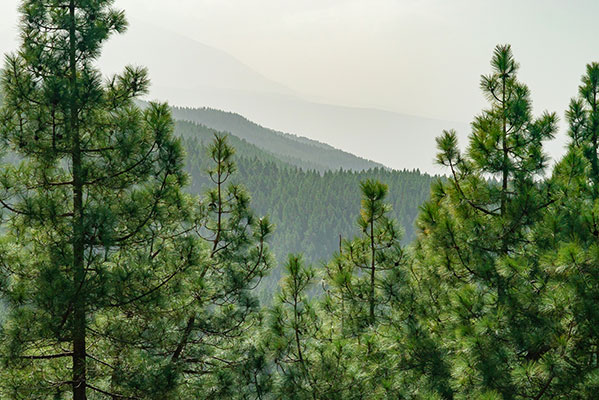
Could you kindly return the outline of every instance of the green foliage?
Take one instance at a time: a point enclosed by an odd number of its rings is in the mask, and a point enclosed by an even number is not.
[[[1,75],[0,139],[4,163],[0,176],[1,234],[0,247],[0,397],[20,399],[398,399],[593,399],[599,387],[599,271],[599,63],[590,63],[566,114],[571,139],[567,154],[547,177],[543,142],[553,137],[558,119],[554,113],[533,117],[529,89],[517,79],[518,67],[509,45],[494,48],[490,74],[481,77],[481,88],[490,105],[473,120],[468,148],[460,152],[456,132],[446,130],[437,140],[437,162],[448,168],[449,178],[435,180],[416,171],[391,171],[317,142],[267,130],[236,115],[210,110],[174,109],[176,116],[234,133],[229,136],[193,122],[174,122],[165,104],[136,105],[135,97],[146,92],[149,83],[145,69],[131,67],[104,82],[94,64],[106,39],[127,27],[123,13],[112,8],[112,0],[78,1],[24,0],[21,5],[21,48],[7,57]],[[275,263],[268,241],[281,261],[289,253],[272,305],[262,310],[259,298],[269,301],[281,271],[268,275]],[[268,213],[279,228],[275,235],[269,218],[256,218],[246,186],[253,194],[258,215]],[[408,241],[417,236],[411,247],[402,247],[399,223],[405,228]],[[187,148],[187,170],[193,179],[190,188],[183,164]],[[323,260],[322,268],[307,266]],[[417,233],[412,227],[417,211]]]
[[[276,368],[268,374],[273,386],[273,398],[352,399],[417,398],[425,399],[450,397],[451,392],[447,385],[448,372],[425,327],[419,326],[414,318],[416,292],[411,289],[405,268],[405,255],[400,247],[398,231],[394,223],[388,216],[391,208],[384,201],[387,194],[387,186],[372,179],[361,183],[362,206],[357,225],[360,235],[344,242],[342,249],[326,267],[323,283],[325,290],[324,296],[308,297],[316,275],[313,269],[305,266],[299,256],[290,256],[277,298],[270,311],[269,323],[263,338],[265,352]]]
[[[183,171],[183,154],[180,142],[172,137],[173,123],[167,105],[151,104],[143,111],[135,106],[132,99],[146,91],[148,81],[145,69],[127,67],[123,73],[104,82],[93,65],[106,38],[123,31],[127,25],[122,12],[111,8],[112,1],[64,2],[24,0],[21,5],[21,46],[18,52],[7,56],[2,76],[3,105],[0,114],[0,130],[3,149],[15,155],[18,163],[4,165],[0,177],[0,201],[5,210],[3,236],[0,242],[2,297],[9,309],[1,336],[2,370],[0,380],[0,396],[11,398],[96,398],[107,395],[164,399],[176,384],[176,374],[160,353],[168,326],[155,318],[168,305],[169,290],[158,290],[181,273],[198,264],[198,246],[179,229],[182,221],[190,221],[191,199],[180,190],[188,179]]]
[[[458,398],[498,397],[508,399],[542,396],[553,382],[553,371],[558,367],[556,363],[563,349],[558,343],[564,332],[559,323],[559,312],[544,305],[553,294],[546,274],[540,265],[541,250],[537,245],[536,229],[549,205],[554,201],[551,185],[538,181],[544,170],[546,159],[542,151],[542,142],[553,137],[556,127],[556,115],[546,113],[536,120],[532,116],[528,88],[516,78],[518,64],[514,61],[510,46],[497,46],[491,62],[492,73],[481,78],[481,87],[491,106],[474,119],[468,150],[463,156],[458,150],[455,132],[446,132],[437,140],[440,152],[438,161],[449,168],[452,179],[434,186],[431,200],[423,207],[419,222],[421,233],[415,247],[414,265],[418,290],[432,294],[429,298],[423,297],[424,305],[420,323],[431,327],[436,346],[442,349],[452,374],[451,387]]]
[[[375,376],[371,375],[370,366],[366,362],[366,349],[372,349],[372,337],[363,336],[363,345],[355,338],[345,338],[340,336],[335,327],[337,322],[324,306],[317,301],[309,299],[308,292],[314,283],[315,273],[312,268],[305,267],[300,257],[291,255],[285,267],[286,274],[281,283],[281,288],[270,311],[268,323],[264,337],[266,354],[274,365],[274,370],[269,373],[273,388],[272,392],[273,398],[296,399],[353,399],[376,398],[369,383]]]
[[[177,293],[181,306],[176,310],[180,318],[176,329],[175,342],[171,345],[170,358],[182,372],[182,384],[179,390],[179,398],[217,398],[237,396],[247,390],[247,386],[258,387],[257,377],[247,372],[261,368],[260,356],[256,351],[251,335],[260,323],[259,303],[253,290],[271,267],[272,261],[267,244],[272,228],[267,218],[256,218],[250,207],[250,199],[243,186],[229,182],[237,167],[232,159],[234,150],[223,136],[215,136],[209,150],[212,167],[207,171],[213,186],[205,192],[195,214],[196,219],[191,228],[209,251],[205,264],[188,278],[189,291]]]
[[[558,314],[562,333],[558,340],[562,350],[559,358],[554,359],[554,383],[551,388],[558,393],[568,393],[568,399],[587,399],[595,397],[597,386],[597,371],[596,344],[599,337],[596,327],[599,320],[595,305],[599,295],[599,276],[596,272],[598,250],[597,245],[598,232],[596,222],[599,210],[599,194],[597,190],[598,175],[597,164],[597,142],[599,135],[599,114],[597,102],[599,95],[599,63],[588,64],[579,89],[579,97],[572,100],[566,115],[568,121],[571,140],[568,153],[555,168],[551,179],[556,193],[556,200],[545,217],[539,236],[543,241],[543,265],[549,278],[552,292],[545,304]]]
[[[319,330],[319,323],[314,307],[308,299],[306,291],[313,282],[314,278],[314,270],[304,266],[299,256],[290,255],[289,260],[285,267],[286,276],[282,279],[281,287],[274,305],[270,311],[268,327],[268,334],[266,340],[272,353],[273,360],[281,377],[275,382],[275,386],[282,396],[293,398],[316,398],[317,388],[316,376],[312,370],[314,363],[312,351],[312,347],[316,345],[316,337]]]
[[[361,183],[362,197],[360,215],[357,222],[361,232],[361,236],[344,243],[340,251],[326,268],[329,296],[336,298],[328,300],[330,312],[340,312],[341,324],[353,334],[376,322],[376,315],[386,306],[381,292],[387,285],[386,278],[393,269],[397,269],[401,263],[403,255],[400,245],[400,236],[394,221],[389,218],[390,206],[383,202],[388,192],[387,186],[377,181],[367,180]]]

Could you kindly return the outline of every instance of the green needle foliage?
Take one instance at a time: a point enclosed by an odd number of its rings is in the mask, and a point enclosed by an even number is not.
[[[536,398],[547,390],[545,386],[551,383],[555,356],[561,351],[554,344],[560,335],[551,309],[546,309],[540,300],[548,293],[547,278],[539,264],[539,249],[535,246],[534,227],[553,200],[550,186],[540,182],[547,161],[542,150],[542,142],[553,137],[556,127],[557,116],[546,113],[536,120],[532,117],[529,90],[516,77],[518,64],[514,61],[510,46],[497,46],[491,61],[492,73],[481,78],[481,87],[491,105],[473,121],[469,145],[466,154],[459,153],[455,132],[446,132],[437,140],[440,151],[437,162],[449,168],[451,178],[434,186],[431,200],[423,206],[419,224],[421,233],[416,245],[415,264],[418,287],[428,293],[425,322],[437,338],[437,346],[447,354],[453,377],[452,385],[458,398],[479,398],[484,397],[510,399],[525,397]]]
[[[560,361],[553,370],[555,378],[547,392],[560,394],[561,398],[578,399],[590,399],[595,397],[599,386],[599,366],[597,356],[599,337],[599,316],[596,305],[599,298],[599,277],[596,266],[599,261],[597,240],[599,236],[597,225],[599,214],[599,203],[597,158],[599,131],[599,63],[588,64],[579,89],[579,96],[571,101],[569,109],[566,113],[571,140],[568,153],[555,167],[552,179],[558,198],[546,216],[539,236],[543,241],[545,270],[551,278],[552,298],[548,305],[560,312],[559,324],[563,333],[560,338],[562,349]]]
[[[272,384],[274,398],[302,399],[352,399],[383,398],[391,392],[382,381],[386,377],[390,381],[393,374],[390,369],[395,367],[385,360],[381,338],[377,337],[381,321],[390,318],[390,289],[397,280],[397,271],[403,258],[398,230],[388,215],[390,208],[384,201],[387,191],[387,186],[372,179],[362,182],[362,207],[358,223],[362,235],[353,240],[344,242],[340,253],[325,267],[324,296],[314,299],[318,292],[314,286],[316,273],[313,269],[305,266],[300,256],[294,255],[289,257],[279,291],[269,314],[269,322],[263,337],[265,351],[274,369],[267,374]]]
[[[390,207],[385,201],[388,190],[386,185],[374,180],[366,180],[360,184],[362,195],[360,214],[357,222],[362,235],[350,241],[346,240],[341,245],[340,251],[326,267],[327,279],[332,312],[341,312],[340,319],[344,328],[352,335],[367,327],[376,323],[377,317],[386,307],[386,297],[381,294],[386,285],[385,279],[393,270],[398,268],[402,260],[403,253],[400,244],[401,235],[393,219],[389,219]]]
[[[404,253],[400,245],[401,236],[395,221],[389,217],[391,207],[385,202],[388,190],[386,185],[374,180],[366,180],[360,184],[362,196],[360,214],[357,223],[361,234],[353,239],[343,241],[339,251],[325,267],[325,294],[321,307],[326,316],[324,336],[331,342],[330,346],[336,351],[329,351],[341,359],[335,361],[345,366],[342,377],[335,377],[334,383],[351,382],[342,398],[382,398],[400,395],[392,383],[403,368],[393,362],[394,355],[403,350],[401,345],[389,338],[395,334],[389,323],[403,313],[403,303],[399,299],[403,282]]]
[[[267,339],[268,347],[272,350],[274,363],[280,373],[280,378],[275,383],[276,390],[285,398],[310,399],[320,398],[318,388],[319,377],[315,375],[315,369],[314,351],[318,340],[319,322],[315,307],[307,298],[307,291],[314,282],[315,273],[313,269],[305,266],[300,256],[290,255],[285,268],[286,274],[282,281],[280,290],[276,298],[274,306],[270,310]]]
[[[238,173],[233,149],[225,135],[215,134],[208,148],[198,136],[212,131],[187,124],[181,131],[191,155],[187,168],[197,180],[189,190],[206,189],[198,200],[183,192],[187,181],[180,142],[173,138],[174,125],[168,106],[152,102],[142,110],[134,101],[149,85],[146,70],[127,66],[122,74],[104,80],[94,65],[107,38],[127,28],[123,13],[112,8],[113,0],[22,0],[20,50],[6,57],[1,79],[0,134],[3,162],[0,174],[0,399],[434,399],[455,400],[594,399],[599,388],[599,87],[599,63],[590,63],[566,114],[571,139],[566,154],[547,179],[543,143],[556,133],[557,115],[546,113],[535,119],[528,88],[517,79],[518,66],[508,45],[494,48],[490,74],[481,77],[481,88],[490,105],[474,118],[467,150],[460,151],[455,132],[446,131],[438,139],[438,163],[447,167],[448,178],[434,183],[429,201],[420,208],[417,241],[404,249],[394,214],[411,222],[416,201],[427,181],[417,173],[401,175],[380,168],[362,173],[291,170],[276,155],[232,137],[246,153]],[[250,197],[242,183],[253,185],[259,205],[306,232],[281,235],[280,249],[303,246],[305,255],[316,260],[338,242],[339,250],[319,270],[305,264],[302,254],[289,255],[272,307],[261,309],[256,288],[275,264],[268,245],[273,229],[268,218],[258,218],[250,206]],[[351,207],[350,183],[358,181],[361,197],[356,238],[322,237],[332,227],[345,236],[350,228],[341,216],[322,231],[323,219]],[[377,179],[391,179],[391,191]],[[390,203],[404,211],[393,214]]]
[[[596,185],[599,181],[599,164],[597,151],[599,144],[599,64],[597,63],[587,65],[586,72],[579,87],[579,97],[571,100],[566,116],[570,129],[569,134],[571,138],[571,147],[580,149],[590,164],[592,171],[590,177]]]
[[[180,231],[181,222],[190,218],[191,202],[180,190],[186,182],[181,145],[172,135],[173,125],[167,105],[152,104],[142,112],[132,101],[148,89],[146,70],[128,66],[122,74],[103,81],[94,65],[104,41],[113,34],[125,31],[124,14],[111,8],[112,1],[26,0],[21,3],[21,45],[19,51],[6,57],[2,78],[3,104],[0,113],[0,135],[3,149],[20,161],[16,164],[4,165],[0,174],[0,202],[5,210],[0,248],[2,295],[9,309],[2,331],[0,397],[20,399],[153,398],[163,399],[176,382],[174,370],[161,354],[162,341],[169,327],[154,320],[170,299],[166,288],[179,275],[198,262],[197,244]]]
[[[234,150],[228,143],[226,137],[215,135],[213,142],[207,149],[213,164],[208,172],[213,185],[204,195],[196,210],[193,231],[208,250],[208,255],[202,266],[187,278],[189,291],[177,294],[183,307],[178,312],[181,316],[170,357],[183,373],[183,385],[178,398],[229,398],[242,395],[248,388],[257,386],[257,376],[246,373],[256,367],[256,342],[252,336],[261,322],[258,301],[254,289],[272,266],[273,260],[266,243],[273,229],[267,218],[257,218],[250,207],[250,198],[243,186],[229,182],[237,168],[233,160]]]
[[[368,388],[363,384],[368,370],[365,364],[357,361],[363,361],[361,347],[357,346],[355,341],[339,337],[330,314],[325,311],[317,299],[310,298],[309,294],[316,282],[314,269],[306,266],[300,256],[291,254],[285,268],[285,274],[281,282],[281,287],[269,312],[269,316],[263,339],[263,347],[272,369],[266,373],[272,385],[271,397],[265,398],[288,399],[363,399],[368,397]]]

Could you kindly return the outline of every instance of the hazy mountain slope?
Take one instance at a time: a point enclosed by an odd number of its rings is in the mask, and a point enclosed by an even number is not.
[[[466,136],[470,129],[468,124],[424,118],[379,110],[347,107],[314,103],[295,97],[269,94],[212,90],[208,92],[173,91],[169,99],[187,99],[177,103],[233,111],[261,125],[281,132],[292,132],[297,135],[327,143],[334,147],[363,158],[374,160],[388,167],[396,169],[416,169],[435,174],[443,171],[434,164],[436,149],[435,138],[441,134],[444,129],[456,129],[462,145],[467,143]]]
[[[237,114],[207,108],[195,109],[173,107],[173,118],[180,120],[192,121],[221,131],[230,133],[273,154],[278,158],[290,164],[307,169],[315,169],[321,171],[342,169],[349,169],[357,171],[377,167],[384,167],[380,164],[360,158],[349,153],[336,149],[329,145],[312,140],[285,133],[279,132],[260,126]]]
[[[166,99],[162,92],[162,88],[184,89],[201,92],[200,88],[214,88],[293,95],[292,91],[284,86],[268,79],[250,68],[228,53],[159,27],[133,18],[126,34],[113,36],[106,44],[99,62],[103,73],[118,73],[124,67],[122,54],[126,54],[127,63],[146,66],[149,70],[152,84],[152,97]],[[174,102],[177,99],[168,99]]]
[[[207,107],[235,112],[261,125],[283,132],[289,132],[319,141],[364,158],[374,160],[394,169],[417,169],[436,173],[440,170],[433,166],[435,139],[443,129],[457,128],[464,138],[469,128],[467,124],[435,120],[385,111],[315,103],[279,84],[268,79],[225,52],[203,44],[183,36],[133,19],[128,34],[111,38],[99,62],[104,73],[120,72],[124,66],[122,54],[127,54],[127,62],[148,67],[152,84],[150,98],[167,100],[174,105],[193,107]],[[230,130],[229,126],[214,126],[206,124],[220,130]]]
[[[279,158],[275,155],[252,144],[247,141],[227,132],[221,132],[203,125],[192,122],[175,120],[175,134],[183,138],[184,140],[191,139],[198,142],[200,146],[205,147],[211,143],[215,135],[227,135],[230,144],[235,148],[237,154],[247,158],[258,158],[266,162],[271,162],[285,166],[291,166]],[[203,154],[204,157],[208,155]]]

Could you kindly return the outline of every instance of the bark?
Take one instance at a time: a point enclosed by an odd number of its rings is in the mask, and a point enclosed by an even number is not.
[[[73,301],[73,325],[72,336],[73,354],[72,358],[73,388],[73,400],[86,400],[86,305],[84,283],[85,278],[84,259],[83,204],[83,188],[80,137],[78,119],[78,102],[76,52],[76,35],[75,0],[70,0],[69,7],[69,15],[70,19],[69,36],[70,47],[69,51],[70,91],[70,115],[68,127],[70,132],[73,179],[73,220],[72,224],[73,234],[73,280],[75,297]]]

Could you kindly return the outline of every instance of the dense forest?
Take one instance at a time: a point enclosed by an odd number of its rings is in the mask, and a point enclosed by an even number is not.
[[[339,250],[340,238],[348,238],[354,235],[356,218],[360,205],[359,183],[367,179],[376,179],[388,185],[391,209],[390,214],[404,230],[403,243],[409,243],[415,236],[415,221],[420,207],[430,195],[431,183],[439,178],[413,171],[396,171],[380,168],[357,171],[339,169],[321,172],[314,170],[305,170],[280,160],[276,155],[251,144],[231,134],[216,131],[205,126],[183,121],[175,121],[175,133],[183,138],[183,146],[186,150],[186,170],[192,178],[188,190],[194,194],[200,194],[212,184],[207,173],[210,167],[210,160],[207,156],[209,147],[215,136],[225,137],[235,150],[236,174],[231,177],[233,182],[244,185],[251,195],[252,207],[259,215],[267,215],[275,227],[270,242],[270,247],[279,264],[264,281],[262,285],[270,294],[280,278],[281,268],[289,253],[302,253],[306,261],[314,263],[325,262],[334,252]]]
[[[594,399],[599,388],[599,248],[599,63],[589,63],[565,115],[569,138],[567,154],[550,169],[542,145],[557,134],[557,113],[533,114],[529,88],[517,78],[519,67],[509,45],[498,45],[493,51],[489,73],[481,76],[480,87],[489,104],[473,119],[467,147],[461,152],[455,131],[443,131],[437,139],[437,162],[446,167],[447,177],[441,180],[412,171],[397,172],[366,164],[340,169],[339,160],[303,163],[307,152],[323,149],[319,157],[339,152],[324,145],[272,132],[282,139],[270,148],[255,138],[237,136],[233,128],[198,125],[191,119],[175,122],[171,108],[165,103],[138,103],[150,84],[146,69],[128,66],[122,73],[104,80],[94,65],[107,38],[127,29],[124,13],[112,8],[111,0],[22,0],[21,48],[6,57],[1,79],[0,144],[5,156],[0,173],[1,234],[0,241],[0,398],[13,399],[518,399]],[[302,150],[292,154],[285,145]]]

